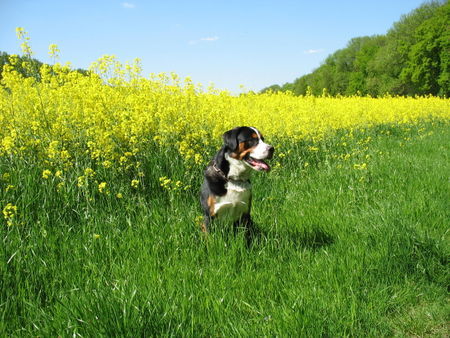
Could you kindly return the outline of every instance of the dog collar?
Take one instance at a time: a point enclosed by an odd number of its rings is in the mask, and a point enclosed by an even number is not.
[[[213,163],[213,168],[227,183],[229,180],[221,169],[217,167],[217,165],[215,161]]]

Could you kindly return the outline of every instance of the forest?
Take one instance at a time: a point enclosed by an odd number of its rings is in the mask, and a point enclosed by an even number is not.
[[[345,48],[338,50],[326,58],[322,65],[309,74],[300,77],[291,83],[286,83],[280,86],[276,84],[264,89],[260,92],[273,91],[289,91],[297,95],[313,94],[318,95],[328,94],[333,96],[338,95],[368,95],[376,97],[387,94],[404,96],[429,95],[448,97],[450,92],[450,1],[433,1],[425,3],[410,13],[401,17],[399,21],[394,23],[385,35],[380,35],[357,37],[350,40]]]

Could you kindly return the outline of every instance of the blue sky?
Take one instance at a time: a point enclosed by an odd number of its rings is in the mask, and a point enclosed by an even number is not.
[[[258,1],[212,0],[208,1],[138,0],[80,0],[76,1],[52,0],[0,0],[0,51],[11,53],[20,53],[20,44],[15,35],[15,27],[23,27],[29,34],[35,57],[44,62],[51,62],[48,56],[48,46],[54,42],[60,47],[62,62],[70,61],[75,68],[88,68],[90,63],[105,54],[114,54],[123,62],[141,58],[145,75],[162,72],[177,72],[181,77],[189,76],[195,81],[207,85],[214,83],[216,87],[237,92],[242,84],[248,90],[259,90],[272,84],[290,82],[318,67],[328,55],[341,48],[353,37],[386,33],[393,23],[422,4],[423,0],[395,0],[359,1],[339,0]]]

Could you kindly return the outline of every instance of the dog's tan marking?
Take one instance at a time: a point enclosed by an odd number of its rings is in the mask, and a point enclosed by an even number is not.
[[[237,151],[234,152],[230,154],[230,157],[240,160],[241,160],[250,152],[256,148],[256,146],[246,149],[245,146],[245,142],[240,142]]]
[[[242,143],[239,143],[237,150],[231,153],[230,156],[230,157],[241,160],[240,155],[244,150],[245,152],[245,142],[240,142]]]
[[[212,195],[210,195],[207,200],[207,204],[209,208],[210,214],[210,216],[214,216],[215,214],[215,206],[216,200],[214,196]]]
[[[247,149],[246,149],[240,153],[238,159],[241,160],[256,147],[252,147]]]

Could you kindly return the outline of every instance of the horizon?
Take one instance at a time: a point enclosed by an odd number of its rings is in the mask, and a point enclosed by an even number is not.
[[[115,55],[122,64],[137,58],[141,59],[143,70],[142,75],[146,77],[151,73],[175,73],[184,78],[189,76],[196,83],[201,83],[206,87],[213,83],[216,88],[237,92],[252,90],[257,91],[275,84],[281,85],[311,72],[322,64],[327,56],[345,47],[352,38],[385,34],[401,17],[423,4],[422,0],[403,0],[393,3],[383,0],[376,3],[362,3],[354,1],[311,3],[292,1],[273,2],[269,1],[249,1],[242,4],[236,1],[210,3],[205,1],[196,1],[189,3],[170,1],[159,3],[151,1],[112,1],[100,0],[92,3],[84,0],[76,3],[62,3],[55,1],[18,1],[6,0],[0,6],[0,51],[12,54],[21,54],[20,43],[15,34],[16,27],[23,27],[29,34],[33,57],[44,63],[53,63],[47,51],[50,44],[57,44],[60,50],[60,63],[70,62],[73,68],[88,69],[90,64],[103,55]]]

